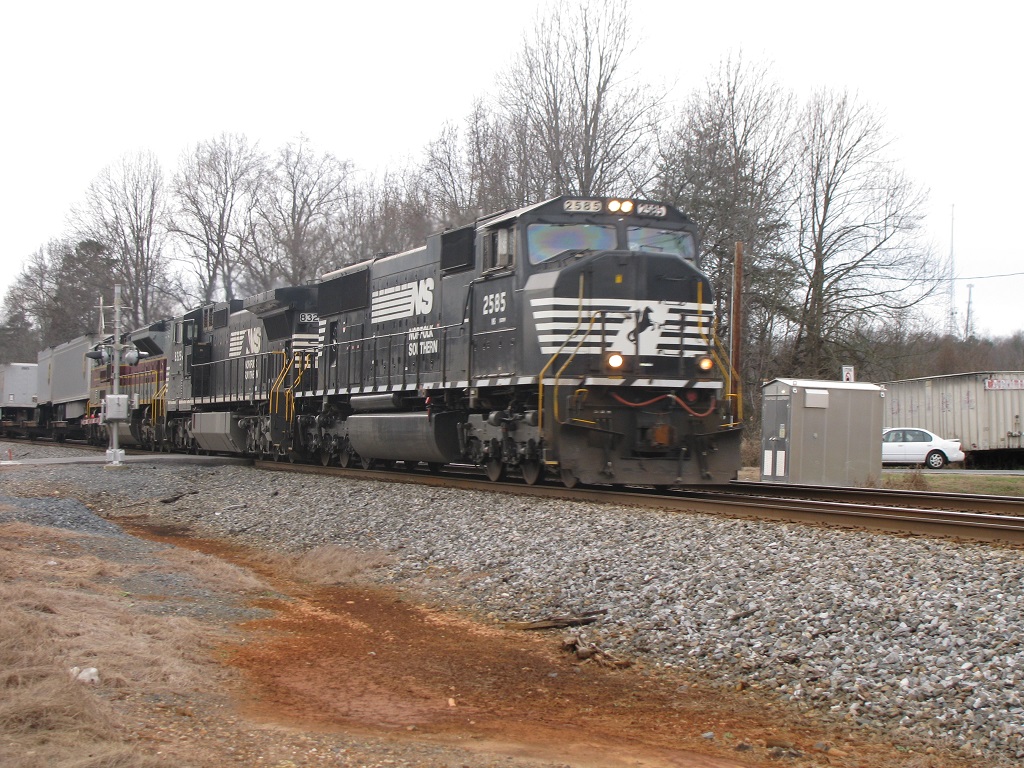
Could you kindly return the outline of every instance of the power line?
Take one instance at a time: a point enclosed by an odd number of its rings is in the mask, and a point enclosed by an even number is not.
[[[989,275],[968,276],[948,278],[946,279],[959,280],[980,280],[1001,278],[1019,276],[1024,276],[1024,272],[1011,272],[1013,273],[1008,273]]]

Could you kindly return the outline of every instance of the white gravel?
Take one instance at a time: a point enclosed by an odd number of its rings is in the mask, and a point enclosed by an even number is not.
[[[616,655],[640,657],[653,664],[705,673],[723,687],[743,684],[763,688],[803,706],[934,745],[953,745],[1010,765],[1024,756],[1024,553],[1019,549],[799,526],[422,487],[263,472],[240,466],[195,467],[142,464],[111,471],[95,465],[60,465],[0,473],[0,520],[21,515],[33,523],[50,514],[57,526],[100,525],[84,506],[70,513],[67,503],[17,501],[13,496],[46,495],[62,485],[138,499],[188,494],[170,504],[154,505],[167,522],[182,522],[207,533],[230,534],[257,545],[271,541],[297,550],[330,543],[389,554],[388,565],[374,574],[379,582],[415,587],[439,602],[469,608],[499,620],[528,620],[606,608],[606,617],[586,630],[586,638]]]

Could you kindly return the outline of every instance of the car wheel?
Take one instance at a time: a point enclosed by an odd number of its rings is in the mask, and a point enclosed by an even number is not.
[[[941,469],[946,463],[946,457],[941,451],[932,451],[927,456],[925,462],[927,466],[932,469]]]

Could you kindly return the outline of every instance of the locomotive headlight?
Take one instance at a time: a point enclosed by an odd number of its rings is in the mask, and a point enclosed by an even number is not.
[[[621,211],[626,214],[630,214],[633,210],[634,206],[633,201],[627,200],[621,202]]]
[[[710,372],[714,366],[714,363],[711,357],[705,356],[697,359],[697,365],[700,370],[704,372]]]
[[[616,200],[612,200],[608,202],[608,210],[613,213],[619,212],[621,205],[620,201]]]
[[[614,370],[620,370],[623,366],[625,361],[623,356],[618,353],[610,353],[606,359],[607,368]]]

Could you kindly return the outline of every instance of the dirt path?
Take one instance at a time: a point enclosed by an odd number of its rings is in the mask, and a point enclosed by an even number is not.
[[[137,535],[197,550],[251,569],[286,597],[258,601],[273,616],[243,624],[245,641],[224,649],[226,663],[242,673],[241,686],[234,694],[240,717],[278,731],[329,734],[358,734],[427,752],[399,765],[484,765],[499,764],[572,766],[602,768],[617,766],[668,766],[713,767],[789,764],[855,766],[951,766],[959,763],[832,727],[748,691],[724,691],[675,674],[667,674],[635,665],[624,668],[580,659],[562,649],[562,639],[573,630],[529,632],[486,625],[446,612],[429,609],[391,591],[373,588],[330,588],[305,586],[267,565],[265,557],[225,544],[136,526],[129,529]],[[449,747],[462,755],[437,758]]]
[[[29,722],[0,698],[0,764],[13,768],[126,765],[138,768],[353,766],[572,768],[734,768],[738,766],[841,766],[849,768],[974,768],[985,765],[919,745],[901,744],[796,709],[757,690],[720,688],[710,681],[599,657],[583,660],[562,648],[570,629],[522,631],[424,605],[411,594],[370,586],[321,587],[299,580],[281,558],[164,527],[132,508],[103,513],[134,536],[90,535],[18,524],[0,524],[0,627],[33,627],[34,636],[0,639],[0,666],[8,665],[7,681],[29,680],[42,669],[38,651],[52,642],[60,663],[98,666],[102,682],[84,693],[57,668],[52,671],[74,695],[57,720]],[[56,681],[45,682],[32,706],[51,712]],[[92,741],[81,741],[87,720]],[[64,716],[79,706],[88,715]],[[82,696],[104,703],[102,712]],[[103,760],[100,748],[117,757]]]

